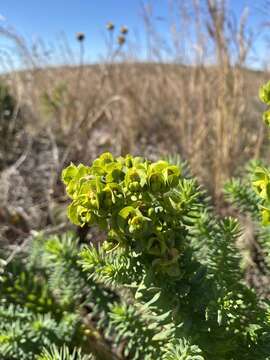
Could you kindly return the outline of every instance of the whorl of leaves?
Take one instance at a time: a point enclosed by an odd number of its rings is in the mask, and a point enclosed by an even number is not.
[[[55,346],[52,346],[48,349],[44,349],[42,353],[42,354],[37,357],[37,360],[94,360],[94,357],[91,355],[82,355],[81,350],[73,349],[73,351],[69,350],[69,349],[65,344],[63,347],[59,348],[54,345]]]

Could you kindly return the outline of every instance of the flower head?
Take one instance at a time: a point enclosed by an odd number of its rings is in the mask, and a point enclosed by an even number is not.
[[[78,32],[76,35],[76,37],[79,42],[83,42],[85,39],[85,34],[82,32]]]

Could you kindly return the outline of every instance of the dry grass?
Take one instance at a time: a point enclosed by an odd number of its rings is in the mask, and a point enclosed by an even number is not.
[[[1,178],[8,184],[5,191],[5,200],[0,207],[0,221],[6,225],[4,236],[13,229],[10,218],[18,216],[14,226],[15,236],[22,236],[32,229],[65,223],[62,210],[63,195],[59,177],[62,167],[69,162],[88,162],[103,150],[110,150],[117,154],[134,153],[153,157],[176,152],[189,161],[193,172],[202,180],[214,197],[217,207],[222,203],[221,194],[224,181],[235,174],[238,168],[251,158],[264,155],[265,133],[259,118],[261,109],[257,97],[257,91],[260,84],[267,80],[268,74],[264,72],[256,72],[245,69],[247,58],[255,40],[246,26],[246,13],[235,23],[224,1],[176,1],[170,2],[171,24],[171,37],[163,39],[155,27],[154,17],[149,6],[144,8],[143,15],[145,20],[149,59],[139,63],[131,43],[115,45],[109,41],[107,60],[95,65],[84,65],[84,41],[79,41],[80,53],[78,66],[52,67],[46,52],[46,47],[41,43],[33,49],[15,33],[4,28],[0,29],[0,33],[14,43],[17,49],[16,55],[29,70],[13,71],[3,76],[17,100],[18,111],[14,117],[8,143],[2,150],[2,158],[10,160],[2,166]],[[14,195],[12,186],[19,178],[25,189],[25,195],[19,194],[20,202],[13,200],[15,205],[11,207],[11,199]],[[74,64],[75,55],[66,44],[58,48],[67,64]],[[12,59],[3,54],[1,60],[3,64],[12,64]]]

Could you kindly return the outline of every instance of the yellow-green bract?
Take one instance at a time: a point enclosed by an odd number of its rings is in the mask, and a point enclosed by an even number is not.
[[[264,225],[270,225],[270,174],[268,169],[260,167],[257,167],[254,174],[253,186],[255,190],[263,201],[263,203],[260,207],[261,209],[262,221]],[[259,92],[259,96],[261,101],[268,105],[268,109],[263,113],[263,120],[267,126],[270,126],[270,81],[264,85],[260,88]]]
[[[127,156],[114,158],[112,154],[107,152],[95,160],[91,166],[77,165],[72,164],[62,171],[62,179],[66,187],[66,191],[72,201],[68,208],[68,218],[75,224],[80,226],[89,225],[97,225],[101,228],[108,231],[108,237],[104,246],[107,251],[113,250],[119,246],[127,250],[146,254],[152,257],[152,263],[166,272],[177,275],[177,270],[174,265],[181,251],[182,237],[182,232],[181,214],[186,210],[177,191],[180,179],[180,168],[162,160],[152,163],[140,157]]]

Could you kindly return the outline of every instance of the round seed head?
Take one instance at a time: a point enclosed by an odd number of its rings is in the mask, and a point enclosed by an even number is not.
[[[76,35],[76,37],[79,42],[83,42],[85,39],[85,34],[82,32],[78,32]]]
[[[124,35],[126,35],[128,32],[128,28],[126,26],[122,26],[120,30],[120,32]]]
[[[115,26],[112,22],[108,22],[106,26],[107,30],[112,31],[114,30]]]
[[[120,46],[124,44],[126,40],[125,37],[126,36],[120,35],[119,34],[117,41]]]

